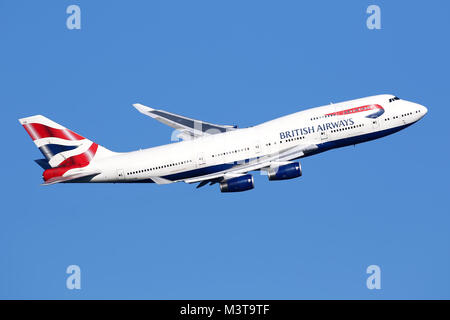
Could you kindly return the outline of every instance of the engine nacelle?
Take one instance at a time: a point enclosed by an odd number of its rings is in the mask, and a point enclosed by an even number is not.
[[[220,182],[220,188],[221,192],[238,192],[250,190],[254,188],[254,180],[252,175],[248,174],[246,175],[233,178]]]
[[[281,166],[274,168],[270,168],[268,171],[268,176],[269,180],[273,181],[276,180],[285,180],[300,177],[302,174],[301,166],[299,162],[296,162]]]

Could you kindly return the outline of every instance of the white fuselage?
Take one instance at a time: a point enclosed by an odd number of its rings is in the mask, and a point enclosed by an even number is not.
[[[317,149],[302,156],[307,156],[331,149],[376,139],[398,131],[419,120],[426,114],[427,109],[421,105],[403,100],[396,99],[391,95],[378,95],[309,109],[275,119],[252,127],[240,129],[137,151],[116,154],[91,163],[89,168],[98,169],[102,172],[89,182],[152,182],[151,177],[163,177],[173,182],[180,181],[186,178],[214,173],[263,156],[277,153],[297,145],[318,145]],[[382,108],[364,111],[363,107],[377,105]],[[381,110],[380,115],[368,116]]]

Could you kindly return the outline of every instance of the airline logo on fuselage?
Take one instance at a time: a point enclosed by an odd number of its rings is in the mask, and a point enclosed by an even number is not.
[[[292,130],[288,131],[280,132],[280,139],[294,138],[294,137],[307,135],[313,133],[322,131],[335,129],[350,126],[355,124],[352,118],[348,118],[350,119],[346,119],[335,121],[331,121],[323,124],[319,124],[316,126],[310,126]]]
[[[383,107],[381,105],[377,104],[372,104],[370,105],[366,105],[353,108],[340,111],[327,114],[327,116],[347,115],[352,114],[369,111],[375,110],[377,112],[369,114],[365,117],[369,118],[373,118],[374,119],[382,115],[385,111]]]

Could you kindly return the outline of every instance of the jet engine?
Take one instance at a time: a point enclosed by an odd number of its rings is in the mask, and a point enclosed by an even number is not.
[[[270,168],[268,171],[268,177],[270,181],[279,180],[285,180],[294,178],[299,177],[302,175],[301,165],[297,162],[293,162],[288,164],[279,166],[274,168]]]
[[[233,178],[220,182],[220,188],[221,192],[239,192],[253,189],[254,187],[254,180],[252,175],[248,174],[246,175],[245,175]]]

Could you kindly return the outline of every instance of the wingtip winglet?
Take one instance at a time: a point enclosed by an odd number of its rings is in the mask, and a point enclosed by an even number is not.
[[[134,103],[133,106],[134,107],[140,112],[143,113],[154,110],[154,109],[143,105],[139,103]]]

